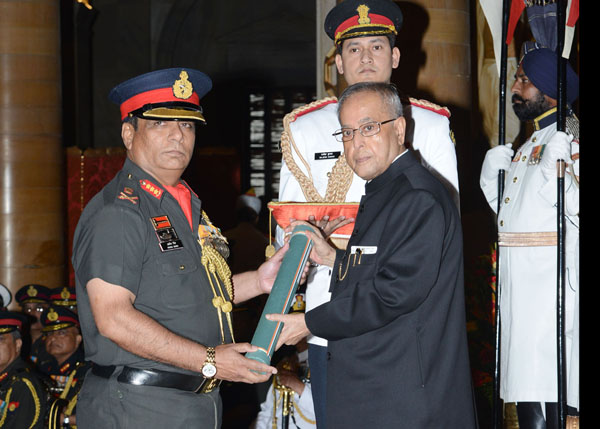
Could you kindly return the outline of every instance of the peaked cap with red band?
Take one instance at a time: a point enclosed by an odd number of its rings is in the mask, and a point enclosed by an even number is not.
[[[402,25],[403,17],[401,10],[392,0],[345,0],[334,7],[327,15],[325,21],[325,31],[329,37],[333,40],[336,45],[341,44],[344,40],[357,37],[383,35],[392,34],[397,35]]]
[[[79,320],[77,314],[62,306],[51,306],[42,313],[41,317],[42,331],[45,332],[54,331],[68,328],[74,326],[79,326]]]
[[[114,87],[109,94],[109,99],[120,106],[122,120],[135,116],[145,119],[186,120],[205,121],[200,104],[201,98],[212,89],[212,81],[207,75],[197,70],[185,68],[171,68],[151,72],[132,78]]]
[[[21,313],[10,311],[0,311],[0,334],[3,334],[18,330],[20,331],[27,321],[27,319],[25,315]]]
[[[35,303],[45,303],[49,302],[50,289],[45,286],[37,284],[27,284],[20,288],[16,293],[15,297],[17,302],[22,306],[23,304],[32,302]]]
[[[74,306],[77,304],[76,299],[76,287],[59,287],[50,290],[50,294],[49,298],[50,302],[54,305],[70,306]]]

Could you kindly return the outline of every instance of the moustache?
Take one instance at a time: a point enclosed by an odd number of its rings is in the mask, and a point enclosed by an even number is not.
[[[517,94],[513,94],[512,99],[512,103],[516,103],[514,102],[518,101],[522,103],[525,103],[525,99],[524,99],[520,96]]]

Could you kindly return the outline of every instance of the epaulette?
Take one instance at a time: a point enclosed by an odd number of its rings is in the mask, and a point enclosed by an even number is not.
[[[286,115],[291,123],[297,119],[297,118],[309,113],[320,109],[328,105],[333,103],[337,103],[337,97],[327,97],[296,108]]]
[[[417,99],[409,97],[410,104],[414,106],[420,107],[426,109],[444,116],[450,118],[451,114],[449,109],[446,107],[440,106],[427,100],[423,99]]]

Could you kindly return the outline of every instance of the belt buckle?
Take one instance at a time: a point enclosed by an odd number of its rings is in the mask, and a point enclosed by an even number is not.
[[[194,393],[209,393],[213,391],[215,389],[220,386],[222,380],[214,378],[208,379],[210,378],[204,378],[204,379],[201,383],[194,391]]]

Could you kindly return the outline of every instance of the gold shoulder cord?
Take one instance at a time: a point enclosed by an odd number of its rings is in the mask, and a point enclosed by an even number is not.
[[[66,399],[69,390],[72,386],[74,377],[77,371],[77,367],[70,374],[65,388],[61,394],[61,399]],[[65,415],[68,416],[72,415],[74,409],[76,405],[77,399],[77,395],[74,395],[71,399],[67,405],[65,409]]]
[[[1,428],[4,424],[7,414],[10,401],[10,397],[12,392],[12,388],[13,387],[9,388],[6,396],[4,400],[5,405],[4,410],[2,416],[0,420],[0,426]]]
[[[29,380],[25,378],[20,379],[26,384],[30,391],[32,395],[35,405],[35,414],[32,423],[29,428],[33,428],[36,424],[40,415],[40,401],[37,395],[34,387],[30,380]]]
[[[277,392],[276,387],[278,385],[276,381],[276,377],[274,375],[273,378],[273,408],[272,425],[272,429],[277,429],[277,412],[278,406],[281,401],[282,396],[278,399],[276,392]]]
[[[49,423],[49,429],[59,429],[56,425],[57,417],[61,407],[59,405],[60,400],[56,399],[50,407],[49,415],[48,419]],[[69,391],[72,385],[74,377],[76,373],[77,369],[74,369],[69,375],[67,381],[59,399],[66,399]],[[75,395],[69,402],[65,411],[65,416],[70,416],[76,404],[77,399],[77,395]]]
[[[301,412],[300,408],[294,399],[292,399],[292,401],[294,408],[294,412],[298,414],[303,420],[310,424],[316,424],[316,420],[312,420],[307,417]]]
[[[60,401],[56,398],[52,403],[49,409],[48,416],[48,429],[59,429],[62,424],[58,421],[57,417],[59,414],[60,407],[59,404]]]
[[[30,429],[34,427],[38,420],[40,415],[40,408],[41,408],[39,399],[35,391],[33,384],[28,379],[24,378],[19,378],[20,381],[24,382],[29,389],[32,395],[34,401],[35,407],[35,412],[33,420],[29,428]],[[10,397],[12,392],[12,387],[8,389],[8,391],[5,400],[6,405],[4,411],[0,420],[0,428],[4,424],[7,414],[10,401]]]
[[[233,307],[231,302],[234,296],[233,286],[231,276],[231,272],[226,262],[219,252],[202,239],[199,233],[198,241],[202,249],[202,255],[201,262],[206,271],[214,297],[212,301],[213,306],[217,309],[221,333],[222,343],[225,343],[225,338],[222,317],[222,313],[225,313],[232,341],[235,342],[233,331],[231,314]],[[202,219],[210,226],[212,226],[208,217],[204,211],[202,211]],[[227,298],[223,291],[222,284],[224,284],[227,292]]]
[[[61,393],[60,397],[61,399],[65,399],[67,396],[70,389],[72,385],[73,379],[76,372],[76,369],[75,369],[70,373],[62,393]]]
[[[77,395],[74,395],[71,399],[67,406],[65,410],[65,415],[68,416],[72,415],[72,414],[77,402]]]
[[[335,99],[335,97],[330,97],[300,107],[294,110],[285,116],[283,122],[284,130],[281,136],[281,144],[282,156],[287,166],[300,185],[307,202],[344,202],[349,188],[352,182],[353,173],[346,161],[344,154],[340,155],[331,172],[328,174],[329,178],[325,198],[320,195],[314,185],[310,168],[306,161],[302,156],[297,148],[293,139],[289,124],[297,118],[298,114],[306,110],[311,109],[325,101]],[[294,160],[292,151],[296,153],[308,172],[308,176],[303,173]]]
[[[291,399],[291,408],[290,412],[297,413],[303,420],[312,425],[316,424],[316,420],[312,420],[307,417],[302,413],[298,404],[294,399],[294,391],[290,388],[277,382],[277,378],[275,375],[273,378],[273,409],[272,428],[277,429],[277,411],[280,404],[283,400],[284,394],[290,395]],[[281,392],[279,398],[277,396],[277,392]]]

